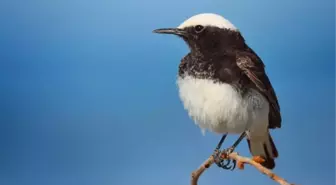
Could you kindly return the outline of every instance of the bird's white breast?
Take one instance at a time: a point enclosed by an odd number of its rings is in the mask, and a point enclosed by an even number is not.
[[[190,117],[204,130],[208,129],[209,130],[218,133],[233,133],[240,134],[248,129],[255,130],[266,129],[268,125],[268,116],[269,106],[267,100],[260,94],[257,91],[251,90],[243,97],[232,85],[224,83],[216,83],[212,80],[204,79],[199,79],[189,76],[183,78],[179,77],[178,76],[177,83],[179,90],[179,96],[183,103],[184,107],[188,112]]]

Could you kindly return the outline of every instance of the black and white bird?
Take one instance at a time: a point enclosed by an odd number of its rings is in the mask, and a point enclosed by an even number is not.
[[[278,152],[270,134],[269,129],[281,128],[281,119],[280,108],[276,94],[265,71],[265,67],[262,61],[258,56],[246,43],[244,38],[240,32],[230,21],[219,15],[211,13],[202,13],[191,17],[186,20],[176,28],[166,28],[153,30],[155,33],[170,34],[176,35],[183,39],[189,47],[190,51],[181,61],[178,72],[177,83],[180,98],[189,115],[202,130],[206,130],[224,135],[217,146],[216,151],[220,148],[227,134],[240,134],[239,139],[225,152],[232,152],[242,139],[246,137],[251,155],[261,157],[265,160],[261,164],[267,168],[272,169],[276,166],[274,160],[278,156]]]

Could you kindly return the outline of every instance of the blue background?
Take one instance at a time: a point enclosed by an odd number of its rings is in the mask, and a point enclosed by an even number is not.
[[[308,185],[334,185],[335,163],[335,65],[335,31],[334,0],[284,0],[280,1],[216,0],[205,1],[183,0],[158,1],[150,0],[137,1],[133,0],[61,0],[55,1],[37,0],[23,1],[0,1],[0,81],[1,85],[0,128],[0,185],[128,185],[132,184],[155,185],[184,185],[189,183],[190,172],[200,165],[212,152],[221,136],[209,133],[203,136],[184,110],[178,97],[175,81],[179,61],[188,51],[187,46],[177,37],[153,34],[152,29],[176,26],[192,15],[204,12],[213,12],[223,15],[239,28],[249,44],[265,62],[267,71],[279,98],[283,117],[282,129],[271,131],[280,154],[275,172],[294,183]],[[243,171],[225,171],[213,166],[200,178],[200,184],[276,184],[249,166]],[[241,154],[249,156],[245,140],[237,149]],[[229,146],[238,136],[231,136],[224,145]]]

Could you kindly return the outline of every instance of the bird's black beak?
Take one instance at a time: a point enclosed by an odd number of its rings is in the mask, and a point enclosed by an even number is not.
[[[176,28],[163,28],[159,29],[153,30],[154,33],[165,34],[172,34],[180,36],[187,36],[187,32],[185,30]]]

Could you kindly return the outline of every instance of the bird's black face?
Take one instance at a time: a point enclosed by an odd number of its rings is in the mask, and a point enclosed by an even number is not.
[[[202,44],[201,40],[205,40],[205,36],[204,32],[206,31],[206,27],[205,27],[201,25],[198,25],[194,26],[190,26],[182,29],[176,28],[169,28],[157,29],[153,31],[154,33],[167,34],[171,34],[176,35],[183,39],[188,44],[192,51],[193,50],[198,49],[201,44]]]
[[[222,29],[217,27],[197,25],[195,26],[191,26],[181,29],[177,28],[173,28],[157,29],[153,31],[154,33],[169,34],[173,34],[178,36],[182,38],[187,43],[190,48],[192,52],[197,52],[201,54],[212,54],[217,53],[232,46],[237,46],[237,44],[241,44],[241,38],[242,38],[238,32],[227,29]]]

